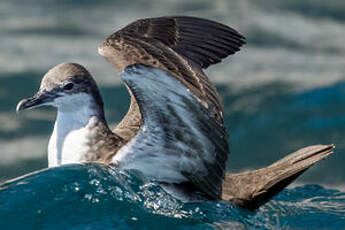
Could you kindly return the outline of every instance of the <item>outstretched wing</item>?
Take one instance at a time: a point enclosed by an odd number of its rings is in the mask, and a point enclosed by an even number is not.
[[[210,65],[218,63],[224,58],[240,50],[240,48],[245,42],[245,38],[235,30],[225,25],[211,20],[193,17],[181,16],[164,17],[141,19],[130,24],[108,37],[104,43],[99,48],[100,54],[106,57],[111,56],[111,63],[115,65],[118,71],[123,70],[128,65],[138,61],[136,54],[139,54],[139,59],[145,58],[145,52],[149,52],[147,58],[158,59],[162,57],[156,56],[149,57],[150,55],[159,55],[159,53],[149,53],[164,46],[168,47],[177,53],[192,61],[202,68],[206,68]],[[114,56],[106,50],[109,46],[119,51],[123,55]],[[165,54],[166,50],[162,50],[161,56]],[[142,63],[152,65],[153,63]],[[131,48],[136,49],[135,51],[129,49]],[[147,60],[139,60],[144,62]]]
[[[168,72],[182,82],[197,98],[218,122],[223,123],[222,107],[220,98],[214,86],[203,72],[202,69],[219,62],[224,58],[238,51],[245,41],[243,36],[233,29],[225,25],[210,20],[193,17],[176,16],[168,17],[151,18],[138,20],[132,23],[108,37],[99,47],[99,53],[107,59],[118,71],[122,71],[128,65],[139,63],[148,65],[159,68]],[[131,107],[125,118],[118,126],[115,131],[122,132],[134,131],[123,135],[134,135],[140,125],[141,117],[138,118],[138,108],[134,98],[132,97]],[[127,138],[123,136],[126,140],[132,137]]]
[[[112,161],[120,167],[126,169],[136,169],[162,182],[175,183],[190,182],[212,199],[220,199],[222,191],[222,182],[224,178],[226,161],[229,153],[229,147],[227,141],[227,134],[224,128],[210,116],[207,110],[200,104],[189,90],[174,77],[165,71],[138,64],[127,67],[121,76],[138,103],[143,120],[143,124],[136,136],[117,152]]]

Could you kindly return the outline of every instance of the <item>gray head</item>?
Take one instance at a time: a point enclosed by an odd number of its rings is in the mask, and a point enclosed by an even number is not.
[[[89,99],[92,105],[98,107],[97,109],[103,117],[103,102],[96,84],[89,72],[81,65],[73,63],[62,63],[49,70],[43,78],[38,92],[31,98],[21,100],[17,106],[17,112],[28,109],[39,107],[44,105],[48,105],[56,107],[59,109],[68,111],[69,110],[73,111],[84,105]]]

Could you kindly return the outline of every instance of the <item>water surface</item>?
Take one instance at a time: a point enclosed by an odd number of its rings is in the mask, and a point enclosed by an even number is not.
[[[185,204],[167,194],[157,183],[150,181],[138,172],[134,171],[124,171],[114,170],[102,164],[82,164],[68,165],[43,171],[4,184],[0,186],[0,223],[1,229],[138,229],[344,229],[345,223],[345,193],[336,190],[326,189],[317,185],[308,185],[285,190],[278,196],[255,212],[247,211],[227,202],[208,201],[197,203]]]
[[[146,224],[148,229],[174,226],[186,229],[200,228],[209,229],[220,226],[237,229],[345,229],[344,216],[345,154],[345,58],[345,3],[341,0],[324,1],[274,0],[263,1],[247,0],[186,1],[180,0],[163,1],[157,0],[116,1],[102,0],[71,1],[49,0],[5,0],[0,3],[0,182],[47,166],[46,150],[55,117],[55,110],[47,108],[29,111],[19,115],[14,114],[16,103],[22,98],[31,96],[38,88],[40,80],[48,69],[61,62],[72,61],[85,65],[95,77],[105,102],[106,116],[112,127],[121,120],[129,106],[129,97],[118,76],[109,64],[97,54],[97,46],[112,32],[139,18],[167,15],[188,15],[213,19],[234,27],[247,37],[247,44],[240,52],[208,70],[207,74],[216,85],[223,99],[225,123],[230,135],[231,153],[227,171],[233,172],[265,166],[302,147],[315,144],[336,144],[336,149],[333,155],[310,169],[298,179],[295,185],[303,185],[285,190],[271,202],[253,214],[225,203],[210,202],[194,205],[184,205],[167,195],[155,184],[136,174],[120,174],[98,165],[72,166],[51,170],[14,182],[0,192],[0,226],[34,227],[55,228],[96,229],[104,226],[125,228]]]

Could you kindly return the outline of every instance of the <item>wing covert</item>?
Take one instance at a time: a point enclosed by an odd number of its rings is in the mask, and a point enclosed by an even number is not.
[[[168,17],[164,17],[141,19],[130,24],[109,36],[106,40],[100,47],[100,54],[104,56],[103,47],[112,46],[116,49],[122,49],[122,52],[126,52],[126,43],[130,37],[138,40],[142,40],[150,43],[158,47],[158,42],[170,48],[187,59],[192,61],[201,68],[206,68],[210,65],[218,63],[224,58],[237,52],[245,42],[245,38],[237,31],[230,27],[214,21],[195,17],[183,16],[172,16]],[[117,69],[120,71],[128,65],[132,64],[129,56],[127,56],[127,65],[124,64]],[[119,62],[124,61],[119,58]]]
[[[219,62],[224,58],[238,51],[245,42],[245,38],[235,30],[223,24],[206,19],[182,16],[173,16],[169,17],[164,17],[141,19],[130,24],[109,36],[99,47],[99,53],[107,59],[114,67],[117,71],[121,71],[126,67],[133,64],[143,64],[158,68],[163,70],[175,77],[191,91],[195,95],[197,99],[208,111],[210,115],[221,125],[223,125],[223,110],[221,100],[214,86],[203,72],[202,69]],[[114,131],[122,137],[127,140],[131,139],[137,132],[141,124],[141,117],[134,97],[132,95],[131,100],[131,106],[126,115]]]
[[[223,126],[219,125],[209,114],[205,108],[198,102],[193,94],[182,84],[178,80],[168,73],[159,69],[141,65],[128,66],[122,75],[123,79],[138,103],[143,120],[142,127],[134,138],[118,152],[114,159],[120,167],[140,170],[145,174],[153,177],[160,181],[174,183],[178,183],[186,181],[192,182],[199,190],[203,192],[211,199],[220,199],[222,192],[222,183],[225,173],[225,167],[229,152],[229,147],[227,141],[227,134]]]

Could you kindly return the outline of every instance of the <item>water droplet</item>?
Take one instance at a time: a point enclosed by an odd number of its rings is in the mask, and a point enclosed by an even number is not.
[[[89,184],[97,186],[100,184],[100,181],[96,179],[92,179],[89,183]]]
[[[92,201],[92,203],[99,203],[100,200],[97,198],[93,198]]]
[[[84,197],[85,199],[90,200],[92,199],[92,194],[85,194]]]

